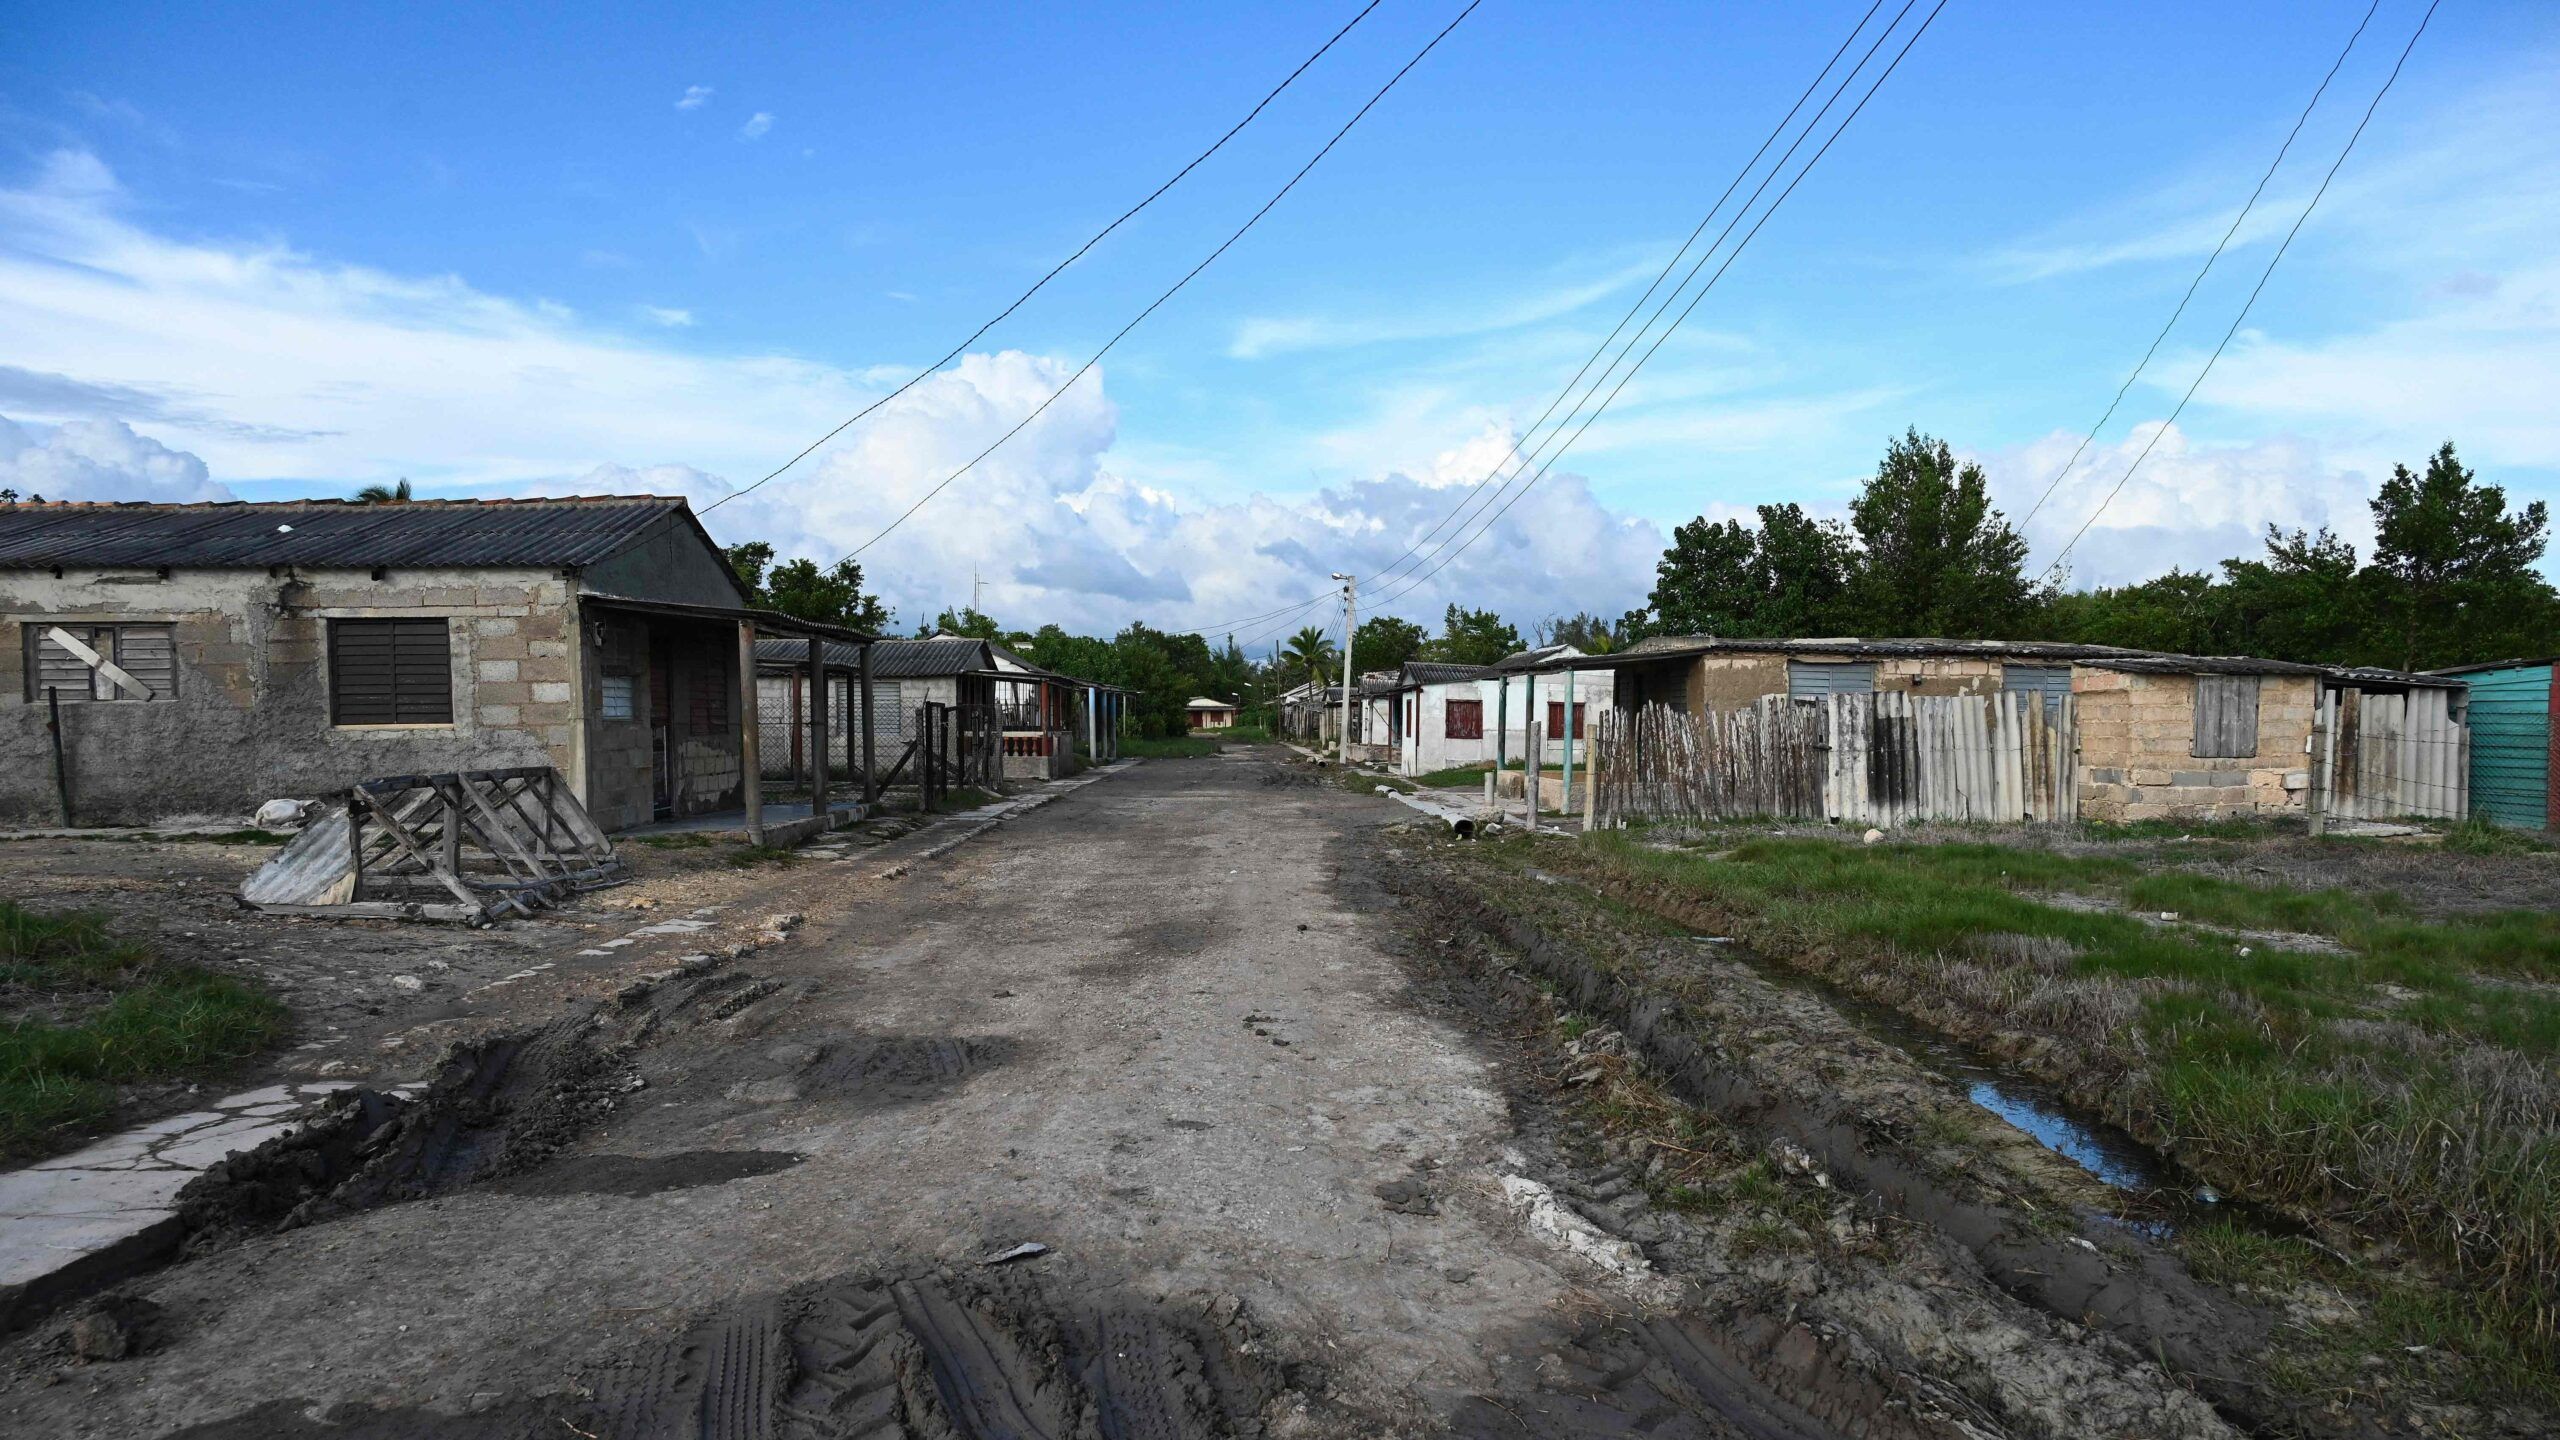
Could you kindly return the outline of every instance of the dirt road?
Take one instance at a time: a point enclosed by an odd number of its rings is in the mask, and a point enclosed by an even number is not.
[[[848,863],[807,873],[797,934],[717,972],[667,980],[472,1062],[544,1100],[499,1123],[462,1101],[375,1155],[491,1130],[471,1153],[503,1157],[537,1109],[557,1150],[481,1184],[406,1177],[372,1207],[216,1248],[125,1287],[159,1309],[141,1356],[68,1370],[31,1335],[9,1347],[0,1431],[63,1435],[1374,1435],[1408,1433],[1704,1435],[2218,1433],[2220,1421],[2143,1362],[1933,1260],[1949,1294],[1909,1306],[1930,1338],[1893,1344],[1797,1314],[1806,1285],[1782,1264],[1706,1263],[1664,1224],[1607,1207],[1609,1187],[1534,1093],[1539,1044],[1465,983],[1416,981],[1409,952],[1435,944],[1376,884],[1374,831],[1412,815],[1244,751],[1141,766],[893,879]],[[1871,1295],[1899,1304],[1911,1274],[1877,1261]],[[1047,1252],[994,1267],[979,1262],[1027,1242]]]

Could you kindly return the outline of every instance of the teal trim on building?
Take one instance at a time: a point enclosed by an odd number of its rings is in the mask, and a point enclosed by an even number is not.
[[[2471,813],[2511,827],[2549,829],[2560,816],[2553,794],[2552,706],[2554,665],[2547,662],[2467,671],[2460,676],[2470,685],[2468,717],[2471,735]]]

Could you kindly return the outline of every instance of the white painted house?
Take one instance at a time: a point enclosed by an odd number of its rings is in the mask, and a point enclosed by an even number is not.
[[[1517,653],[1490,667],[1410,661],[1399,674],[1387,714],[1398,772],[1411,777],[1460,766],[1500,763],[1514,767],[1524,764],[1532,723],[1544,727],[1544,764],[1561,765],[1566,752],[1566,691],[1572,690],[1576,762],[1588,740],[1588,728],[1612,697],[1611,671],[1538,672],[1537,667],[1568,661],[1583,653],[1569,646],[1549,646]]]

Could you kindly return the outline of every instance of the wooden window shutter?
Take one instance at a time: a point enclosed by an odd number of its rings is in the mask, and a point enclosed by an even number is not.
[[[31,702],[44,702],[48,688],[61,703],[168,701],[175,698],[176,668],[171,625],[164,623],[99,625],[82,623],[58,625],[37,619],[23,624],[26,646],[26,698]],[[56,640],[49,633],[57,628],[148,690],[147,695],[133,693]]]
[[[450,629],[447,619],[331,620],[329,624],[332,723],[338,725],[451,724],[452,718]]]
[[[2261,682],[2260,676],[2201,674],[2196,677],[2192,755],[2199,758],[2253,758],[2258,753],[2258,717]]]
[[[1445,718],[1444,739],[1481,739],[1483,735],[1483,702],[1479,700],[1451,700],[1445,702],[1444,714]]]

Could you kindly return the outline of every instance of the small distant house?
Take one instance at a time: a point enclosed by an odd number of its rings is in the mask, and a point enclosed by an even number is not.
[[[2560,831],[2560,732],[2553,729],[2553,715],[2560,710],[2560,656],[2456,667],[2432,673],[2466,682],[2469,690],[2469,779],[2472,814],[2512,828]]]
[[[2204,818],[2303,811],[2310,799],[2317,725],[2328,814],[2351,817],[2460,816],[2468,787],[2461,770],[2466,687],[2459,677],[2234,657],[2210,657],[2051,642],[1841,638],[1791,640],[1656,636],[1612,655],[1544,664],[1604,670],[1613,677],[1612,700],[1620,711],[1658,705],[1698,714],[1731,712],[1777,696],[1802,701],[1858,695],[1979,696],[2006,692],[2035,697],[2050,715],[2068,705],[2078,754],[2074,782],[2079,815],[2087,819]]]
[[[1238,709],[1233,703],[1205,697],[1195,697],[1188,702],[1187,711],[1188,728],[1194,731],[1229,729],[1237,723]]]
[[[1001,645],[991,645],[996,691],[995,701],[1002,728],[1003,773],[1009,778],[1046,779],[1065,777],[1075,770],[1075,736],[1084,716],[1087,683],[1037,666]]]
[[[870,634],[757,610],[682,498],[626,496],[544,500],[0,505],[0,819],[57,821],[65,789],[79,823],[146,822],[183,814],[242,815],[267,798],[322,796],[369,778],[550,765],[606,830],[742,806],[746,792],[744,725],[758,701],[741,661],[759,635],[867,646]]]

